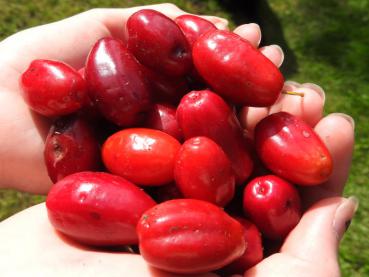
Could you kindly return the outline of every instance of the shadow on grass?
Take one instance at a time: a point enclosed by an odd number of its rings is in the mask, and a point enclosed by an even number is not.
[[[245,1],[227,0],[220,0],[219,2],[222,7],[230,13],[232,14],[232,20],[238,25],[246,23],[254,22],[260,25],[262,32],[262,38],[261,45],[278,44],[284,50],[285,58],[284,62],[281,68],[281,70],[287,78],[298,71],[298,67],[296,57],[286,41],[281,24],[278,18],[271,8],[266,0],[249,0]]]
[[[312,1],[301,1],[297,7],[301,12],[301,16],[311,21],[313,27],[307,30],[307,34],[301,37],[299,48],[306,53],[306,55],[312,56],[336,68],[349,76],[362,78],[367,81],[369,80],[368,70],[369,72],[369,16],[368,11],[369,5],[364,1],[358,1],[351,3],[344,1],[331,0],[321,1],[316,0]]]

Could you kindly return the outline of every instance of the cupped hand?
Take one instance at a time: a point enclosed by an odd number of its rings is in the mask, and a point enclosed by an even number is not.
[[[324,91],[318,86],[310,83],[302,84],[286,81],[285,90],[304,92],[304,97],[284,95],[270,108],[244,108],[239,116],[243,125],[251,134],[257,122],[269,114],[278,111],[286,111],[301,117],[313,127],[326,144],[332,155],[334,162],[334,171],[329,181],[319,186],[303,188],[303,203],[307,210],[298,225],[289,235],[279,253],[270,256],[246,272],[244,276],[339,276],[339,269],[337,261],[337,251],[340,240],[357,207],[355,198],[340,198],[349,173],[354,140],[354,122],[349,116],[341,114],[333,114],[323,117]],[[0,175],[5,176],[1,185],[33,192],[46,192],[51,184],[43,164],[42,151],[44,138],[50,123],[29,111],[20,96],[17,80],[30,61],[36,58],[42,58],[62,60],[77,68],[82,67],[89,50],[97,39],[107,36],[114,36],[125,40],[124,22],[137,8],[132,9],[93,10],[56,23],[30,29],[15,35],[0,43],[0,67],[4,73],[0,78],[1,92],[0,96],[4,107],[0,111],[0,139],[4,142],[0,149],[2,164]],[[139,255],[108,252],[101,252],[71,244],[55,232],[48,221],[44,204],[40,204],[5,220],[0,226],[0,236],[6,240],[0,245],[0,253],[8,253],[0,261],[0,268],[10,275],[16,271],[30,275],[45,276],[49,275],[88,276],[102,274],[108,276],[175,276],[148,267]],[[260,28],[255,24],[247,24],[237,27],[235,32],[247,39],[257,48],[261,38]],[[262,53],[279,67],[283,61],[283,53],[278,46],[273,45],[261,48]],[[173,18],[185,12],[172,5],[163,4],[149,7],[158,10]],[[207,17],[221,28],[226,28],[226,21],[215,17]]]
[[[244,108],[241,113],[241,120],[244,126],[252,132],[257,122],[269,114],[280,111],[285,111],[298,116],[302,118],[312,126],[328,148],[333,158],[333,173],[327,182],[318,186],[299,188],[305,212],[300,222],[291,232],[283,244],[279,253],[270,256],[246,272],[244,276],[340,276],[337,253],[340,241],[356,211],[358,203],[356,198],[352,197],[346,199],[341,197],[350,170],[354,141],[354,120],[347,115],[336,113],[323,117],[325,94],[322,88],[312,83],[299,84],[295,82],[286,82],[284,90],[304,93],[304,97],[284,94],[271,108]]]

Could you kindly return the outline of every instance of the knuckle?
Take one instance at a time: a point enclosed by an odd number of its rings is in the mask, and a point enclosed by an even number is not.
[[[160,4],[163,8],[171,10],[176,11],[180,10],[175,4],[171,3],[162,3],[164,4]]]
[[[95,8],[88,10],[85,12],[84,13],[85,15],[90,16],[99,16],[103,13],[105,9],[101,8]]]

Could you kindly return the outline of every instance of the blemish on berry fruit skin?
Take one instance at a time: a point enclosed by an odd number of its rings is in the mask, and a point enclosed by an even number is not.
[[[90,212],[91,219],[92,218],[95,220],[100,220],[101,219],[101,215],[99,213],[95,212]]]
[[[55,157],[56,162],[57,161],[61,160],[64,156],[64,154],[63,147],[58,143],[57,139],[54,139],[52,143],[53,145],[53,149]]]
[[[310,133],[304,130],[303,129],[302,133],[305,138],[309,138],[310,137]]]
[[[44,158],[48,174],[50,178],[54,183],[66,176],[76,172],[91,170],[92,171],[97,170],[100,166],[100,147],[97,139],[95,136],[95,132],[90,124],[81,117],[77,115],[59,118],[51,127],[45,142],[44,154]]]

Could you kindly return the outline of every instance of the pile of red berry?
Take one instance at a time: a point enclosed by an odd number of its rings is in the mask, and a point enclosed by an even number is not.
[[[305,186],[317,185],[326,181],[332,172],[332,160],[326,147],[310,127],[299,118],[284,112],[272,114],[257,124],[253,136],[248,135],[241,127],[236,114],[240,106],[268,107],[275,103],[282,91],[284,80],[278,68],[246,40],[231,32],[217,29],[210,21],[191,15],[183,15],[173,20],[154,10],[141,10],[132,15],[127,22],[127,44],[115,38],[101,38],[91,49],[84,68],[78,71],[61,62],[46,60],[34,60],[20,78],[24,98],[32,110],[42,115],[55,119],[45,143],[45,161],[50,178],[55,183],[49,193],[46,204],[50,221],[57,230],[80,243],[99,247],[139,245],[139,252],[150,265],[167,271],[179,273],[197,273],[217,270],[225,274],[241,273],[263,259],[263,240],[282,241],[301,219],[300,195],[294,184]]]

